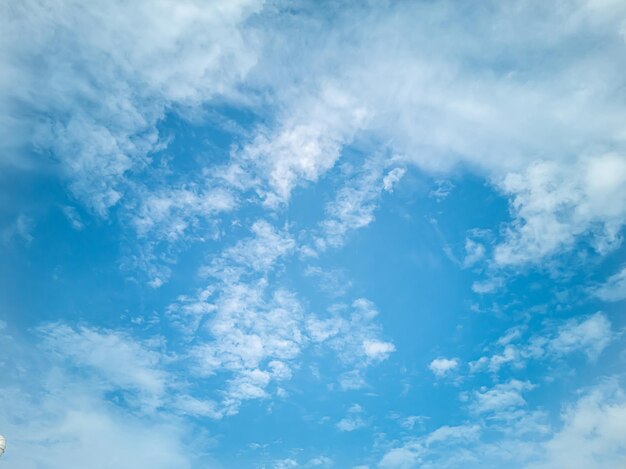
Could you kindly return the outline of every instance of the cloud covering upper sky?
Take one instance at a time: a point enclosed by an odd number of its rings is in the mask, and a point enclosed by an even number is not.
[[[359,468],[622,468],[626,463],[626,318],[626,93],[626,3],[618,0],[519,0],[465,4],[446,0],[348,3],[268,0],[99,1],[26,0],[0,3],[0,305],[0,431],[8,440],[3,462],[14,468]]]

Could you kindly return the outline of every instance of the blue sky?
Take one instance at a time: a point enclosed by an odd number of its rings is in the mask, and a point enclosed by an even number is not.
[[[620,468],[626,466],[626,251],[623,240],[626,230],[626,4],[618,0],[471,2],[433,1],[358,2],[208,1],[121,1],[27,0],[0,4],[0,133],[0,431],[8,440],[0,464],[13,468],[322,468],[375,469],[446,468]]]

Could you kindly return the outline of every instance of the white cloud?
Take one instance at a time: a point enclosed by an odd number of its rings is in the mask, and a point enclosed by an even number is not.
[[[337,422],[337,427],[340,431],[345,432],[351,432],[364,427],[366,425],[364,421],[361,417],[347,417]]]
[[[113,410],[104,402],[74,393],[71,399],[63,398],[63,386],[59,382],[59,387],[50,390],[55,394],[38,394],[41,400],[37,402],[12,397],[10,405],[2,405],[5,409],[0,417],[4,432],[9,436],[10,448],[3,458],[12,468],[25,469],[33,467],[79,469],[86,467],[97,469],[116,467],[130,469],[139,467],[168,468],[174,467],[187,468],[192,467],[191,459],[182,441],[184,434],[176,424],[162,421],[143,421],[131,415]]]
[[[254,187],[264,200],[265,205],[272,207],[287,202],[294,188],[307,182],[316,182],[320,176],[332,168],[339,157],[343,146],[351,142],[366,118],[367,112],[345,93],[334,87],[329,85],[323,87],[319,94],[314,96],[303,95],[298,98],[298,106],[291,108],[282,117],[276,129],[259,128],[253,140],[234,155],[235,167],[230,170],[238,173],[241,169],[262,177],[263,181],[255,181]],[[241,184],[241,177],[230,181],[236,185]]]
[[[254,285],[239,283],[225,285],[213,304],[215,311],[205,326],[211,338],[192,348],[192,355],[197,364],[196,373],[207,376],[219,373],[227,373],[232,375],[227,384],[222,403],[227,413],[236,413],[241,402],[245,400],[270,397],[266,389],[271,383],[291,378],[290,361],[298,357],[306,341],[303,331],[304,311],[293,295],[286,291],[276,290],[268,299],[265,282]]]
[[[522,343],[514,343],[522,338],[522,334],[519,328],[510,331],[497,341],[500,351],[489,356],[484,356],[475,361],[469,362],[470,372],[477,372],[486,369],[496,374],[504,364],[519,368],[524,367],[528,360],[553,360],[577,352],[583,352],[589,361],[595,361],[616,336],[612,331],[611,323],[605,314],[600,311],[591,315],[571,319],[550,325],[551,329],[547,331],[542,335],[534,335]]]
[[[437,201],[441,201],[448,197],[448,196],[453,190],[455,186],[451,181],[445,180],[440,179],[440,180],[435,181],[436,188],[430,191],[429,196],[436,199]]]
[[[443,426],[426,435],[419,438],[411,438],[401,446],[390,450],[385,453],[377,466],[382,469],[410,469],[418,467],[428,467],[425,461],[431,457],[430,453],[435,453],[439,451],[447,452],[456,450],[453,445],[459,441],[465,444],[476,441],[480,433],[480,426],[476,425],[461,425],[459,426]],[[448,447],[452,444],[452,448]]]
[[[620,301],[626,298],[626,266],[621,271],[613,275],[603,284],[593,290],[593,293],[604,301]]]
[[[297,60],[300,42],[279,41],[275,57],[264,57],[262,82],[267,86],[280,82],[275,98],[285,114],[275,126],[280,136],[284,128],[297,129],[292,117],[306,111],[324,124],[328,116],[317,117],[316,109],[324,107],[325,97],[314,98],[302,90],[325,89],[329,83],[349,98],[344,104],[354,112],[367,108],[367,119],[359,123],[360,132],[433,175],[444,178],[459,165],[483,176],[511,201],[512,220],[493,254],[497,265],[507,266],[531,263],[572,248],[578,239],[588,237],[600,254],[617,245],[619,228],[626,222],[625,200],[626,166],[623,124],[626,114],[616,91],[622,84],[622,72],[614,53],[623,48],[622,28],[626,17],[626,9],[617,2],[601,9],[581,0],[568,0],[559,7],[540,5],[533,1],[521,1],[472,12],[471,19],[452,2],[404,4],[356,9],[348,15],[337,15],[332,31],[322,43],[307,50],[306,59]],[[317,36],[321,19],[313,14],[303,22],[279,21],[286,35]],[[333,133],[351,134],[355,126],[353,118],[333,121]],[[592,46],[600,38],[607,47],[600,49]],[[325,169],[331,166],[330,159],[319,157]],[[336,145],[345,145],[350,139],[336,139]],[[527,24],[537,25],[531,37]],[[284,56],[295,59],[284,65]]]
[[[626,445],[623,438],[626,422],[626,400],[623,389],[613,377],[591,388],[578,390],[576,399],[563,407],[560,424],[550,426],[548,417],[540,412],[531,412],[524,410],[525,402],[521,394],[531,386],[527,383],[512,381],[480,393],[486,395],[491,391],[497,391],[488,397],[489,403],[483,416],[478,415],[474,423],[451,427],[445,426],[419,437],[410,437],[400,444],[386,451],[379,463],[380,469],[447,468],[521,467],[529,469],[545,469],[605,467],[611,469],[621,468],[626,461]]]
[[[83,326],[76,329],[64,324],[57,323],[40,327],[39,331],[43,339],[43,343],[50,353],[54,354],[62,360],[66,360],[84,370],[90,370],[104,380],[103,385],[110,388],[130,391],[137,394],[135,397],[142,408],[149,410],[154,409],[162,405],[165,398],[166,390],[172,379],[164,370],[162,354],[118,331],[100,330]]]
[[[62,209],[63,213],[66,217],[72,228],[79,231],[83,229],[85,225],[80,216],[76,208],[71,206],[63,206]]]
[[[227,414],[235,414],[244,400],[269,398],[275,393],[285,393],[275,385],[291,378],[292,368],[303,351],[311,342],[322,348],[330,348],[339,358],[344,366],[353,368],[339,380],[347,387],[361,387],[365,384],[362,374],[367,367],[385,361],[395,349],[394,345],[380,339],[380,326],[374,321],[378,313],[371,302],[362,298],[354,301],[348,315],[340,307],[332,317],[325,319],[306,313],[296,295],[284,288],[272,287],[266,276],[275,270],[280,261],[296,251],[296,244],[287,231],[279,231],[265,221],[258,221],[252,227],[253,235],[226,249],[202,271],[212,279],[210,285],[193,297],[184,297],[168,311],[172,320],[196,342],[189,352],[194,365],[192,372],[199,377],[218,375],[228,376],[225,387],[221,391],[221,409]]]
[[[390,450],[384,455],[378,466],[383,469],[411,469],[417,466],[419,460],[419,453],[410,446],[403,446],[405,447],[395,448]]]
[[[317,181],[336,164],[344,147],[359,138],[402,156],[402,164],[411,163],[440,178],[459,165],[487,178],[510,202],[512,220],[493,254],[497,265],[506,266],[531,263],[573,247],[579,238],[589,239],[600,254],[619,244],[619,231],[626,219],[626,151],[623,124],[626,113],[616,93],[622,82],[622,70],[613,53],[622,48],[626,10],[619,2],[602,4],[577,0],[566,0],[561,8],[539,6],[529,0],[473,12],[471,20],[452,3],[375,5],[333,17],[333,27],[323,41],[309,40],[306,55],[291,37],[317,38],[323,19],[310,9],[307,16],[268,14],[252,26],[246,19],[262,9],[260,2],[242,0],[225,5],[194,2],[90,2],[88,9],[71,0],[59,0],[49,10],[31,0],[3,12],[7,40],[2,44],[4,79],[0,99],[6,112],[8,154],[14,155],[17,143],[34,141],[41,150],[52,150],[75,196],[102,216],[126,194],[126,176],[149,166],[149,153],[162,145],[154,125],[166,114],[204,105],[217,95],[235,97],[252,108],[260,100],[269,113],[248,141],[235,148],[221,178],[235,190],[255,190],[267,206],[275,208],[288,200],[294,188]],[[341,243],[347,230],[367,225],[372,219],[372,199],[361,200],[361,210],[351,200],[359,195],[347,190],[327,223],[328,243]],[[396,167],[382,177],[379,190],[389,190],[404,169]],[[183,229],[187,221],[177,217],[169,233]],[[537,25],[531,38],[525,25]],[[16,40],[29,30],[29,41]],[[246,92],[234,89],[245,80]],[[47,73],[35,73],[32,62]],[[592,47],[600,39],[607,47]]]
[[[217,95],[230,93],[256,62],[255,44],[241,26],[259,7],[258,2],[243,0],[226,5],[193,1],[127,2],[92,1],[87,5],[71,0],[58,0],[48,6],[34,0],[28,0],[17,5],[3,7],[2,23],[5,39],[0,45],[2,52],[3,81],[0,85],[0,101],[6,112],[3,140],[9,165],[23,158],[31,141],[39,149],[52,152],[73,194],[95,212],[103,216],[124,196],[126,173],[145,167],[149,162],[149,153],[161,146],[155,125],[167,111],[201,105]]]
[[[595,360],[613,339],[613,335],[610,322],[604,313],[598,312],[582,320],[570,320],[560,327],[556,336],[549,343],[548,347],[551,352],[560,355],[566,354],[578,350],[584,351],[589,360]]]
[[[410,416],[403,418],[401,421],[401,425],[409,430],[413,430],[416,424],[422,425],[427,419],[427,417],[421,416]]]
[[[233,210],[237,202],[231,193],[223,189],[216,188],[205,191],[201,191],[193,187],[189,188],[171,189],[149,192],[140,198],[138,210],[132,216],[133,223],[139,236],[155,235],[159,239],[163,239],[172,242],[180,238],[191,228],[198,223],[200,218],[208,218],[218,213]]]
[[[565,408],[562,417],[563,424],[561,429],[553,434],[549,440],[542,445],[542,461],[528,465],[528,469],[555,469],[559,468],[584,469],[594,467],[617,469],[626,466],[626,443],[623,438],[626,433],[626,396],[615,380],[610,380],[591,389],[572,405]]]
[[[394,187],[402,178],[406,172],[406,168],[394,168],[386,174],[383,178],[383,189],[388,192],[393,192]]]
[[[324,269],[317,267],[309,266],[304,270],[304,274],[308,277],[316,277],[318,280],[318,288],[333,298],[344,296],[352,286],[351,282],[341,270],[335,269]]]
[[[175,415],[167,412],[156,412],[148,406],[142,408],[142,413],[126,406],[133,401],[121,401],[115,397],[118,392],[130,389],[142,389],[149,395],[162,393],[161,375],[153,370],[153,353],[119,333],[88,328],[72,329],[58,324],[43,327],[44,342],[28,343],[8,335],[0,335],[0,343],[3,353],[11,357],[10,361],[0,360],[0,372],[3,378],[0,388],[0,426],[9,441],[9,448],[2,458],[11,468],[24,469],[36,467],[45,469],[62,468],[76,469],[91,467],[98,469],[117,467],[124,469],[147,467],[162,469],[174,467],[191,468],[197,454],[195,449],[183,443],[191,429]]]
[[[426,436],[425,440],[425,444],[429,446],[435,443],[443,442],[456,439],[467,440],[472,440],[476,438],[480,431],[480,427],[476,425],[463,425],[459,426],[444,426],[437,429]]]
[[[392,343],[375,340],[365,340],[363,343],[363,347],[366,355],[370,360],[377,361],[381,361],[387,359],[391,353],[395,351],[395,347]]]
[[[476,281],[472,283],[472,291],[479,294],[485,294],[492,293],[496,291],[504,285],[504,280],[500,277],[493,277],[482,281]]]
[[[374,221],[374,213],[378,205],[379,198],[385,189],[385,177],[383,177],[383,161],[379,158],[373,158],[366,161],[356,175],[349,173],[344,176],[347,180],[343,187],[339,190],[334,200],[326,206],[326,219],[320,223],[323,235],[315,240],[316,247],[323,252],[328,246],[337,247],[343,245],[349,232],[365,227]]]
[[[354,390],[359,390],[364,388],[368,385],[363,375],[362,370],[357,368],[347,372],[343,373],[339,378],[339,382],[341,389],[345,391]]]
[[[532,390],[535,386],[530,383],[513,379],[506,383],[496,385],[492,388],[474,393],[474,401],[472,405],[472,411],[479,413],[495,413],[525,406],[526,402],[522,395],[524,391]]]
[[[441,378],[455,370],[459,365],[459,359],[455,358],[450,359],[441,357],[431,361],[429,365],[429,369],[434,373],[437,378]]]
[[[343,374],[340,380],[343,389],[357,389],[363,387],[365,383],[362,372],[369,366],[385,360],[395,351],[395,347],[392,343],[380,340],[380,325],[374,321],[378,313],[371,301],[361,297],[353,302],[350,315],[346,317],[336,315],[325,320],[314,316],[307,317],[306,329],[309,336],[313,342],[330,348],[344,364],[354,367],[353,371]],[[343,312],[344,308],[340,308],[338,312]]]
[[[465,243],[465,247],[466,255],[463,262],[464,267],[469,267],[473,265],[480,260],[485,256],[485,246],[471,239],[467,238]]]
[[[300,467],[300,466],[296,460],[291,458],[285,458],[287,459],[278,460],[274,462],[273,469],[286,469]]]
[[[226,270],[231,266],[238,268],[250,268],[256,271],[263,272],[270,270],[278,260],[293,251],[295,247],[295,242],[287,232],[279,231],[267,222],[260,219],[252,225],[252,229],[253,237],[238,243],[233,247],[226,250],[223,254],[221,260],[214,262],[209,271],[214,275],[220,276],[229,274]]]
[[[626,156],[615,154],[606,154],[593,157],[586,157],[567,164],[551,161],[532,163],[523,172],[507,174],[500,186],[505,193],[512,196],[512,208],[516,221],[508,233],[505,243],[495,248],[495,261],[503,265],[523,263],[536,260],[571,247],[580,235],[591,233],[596,250],[603,253],[620,243],[619,231],[626,218]]]
[[[366,426],[366,420],[362,417],[363,411],[360,405],[356,404],[348,408],[348,415],[339,421],[336,425],[337,429],[343,432],[351,432],[362,428]]]

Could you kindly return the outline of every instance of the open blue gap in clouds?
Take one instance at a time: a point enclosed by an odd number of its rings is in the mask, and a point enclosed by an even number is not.
[[[7,435],[8,450],[0,461],[12,467],[288,468],[299,467],[375,468],[454,467],[622,467],[626,461],[626,400],[624,378],[626,172],[623,81],[625,10],[621,2],[566,1],[551,5],[528,1],[465,6],[448,1],[353,5],[268,2],[79,3],[65,0],[2,6],[3,29],[0,101],[4,108],[0,165],[0,433]]]

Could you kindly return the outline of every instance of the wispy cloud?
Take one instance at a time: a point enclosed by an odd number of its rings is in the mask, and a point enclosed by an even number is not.
[[[447,358],[441,357],[433,360],[429,365],[429,369],[434,373],[437,378],[441,378],[452,372],[459,367],[459,360],[456,358],[449,359]]]
[[[605,301],[610,301],[612,302],[626,299],[626,266],[621,271],[609,277],[605,283],[592,289],[593,294]]]
[[[603,351],[615,338],[610,321],[604,313],[598,312],[586,317],[574,318],[552,326],[552,330],[544,335],[535,335],[520,343],[514,343],[520,339],[521,333],[519,329],[512,330],[498,341],[497,347],[500,351],[490,356],[484,356],[475,361],[469,363],[470,371],[474,372],[487,369],[492,372],[497,373],[505,365],[512,366],[517,368],[524,367],[529,360],[544,360],[557,359],[576,352],[583,352],[589,361],[595,361]]]

